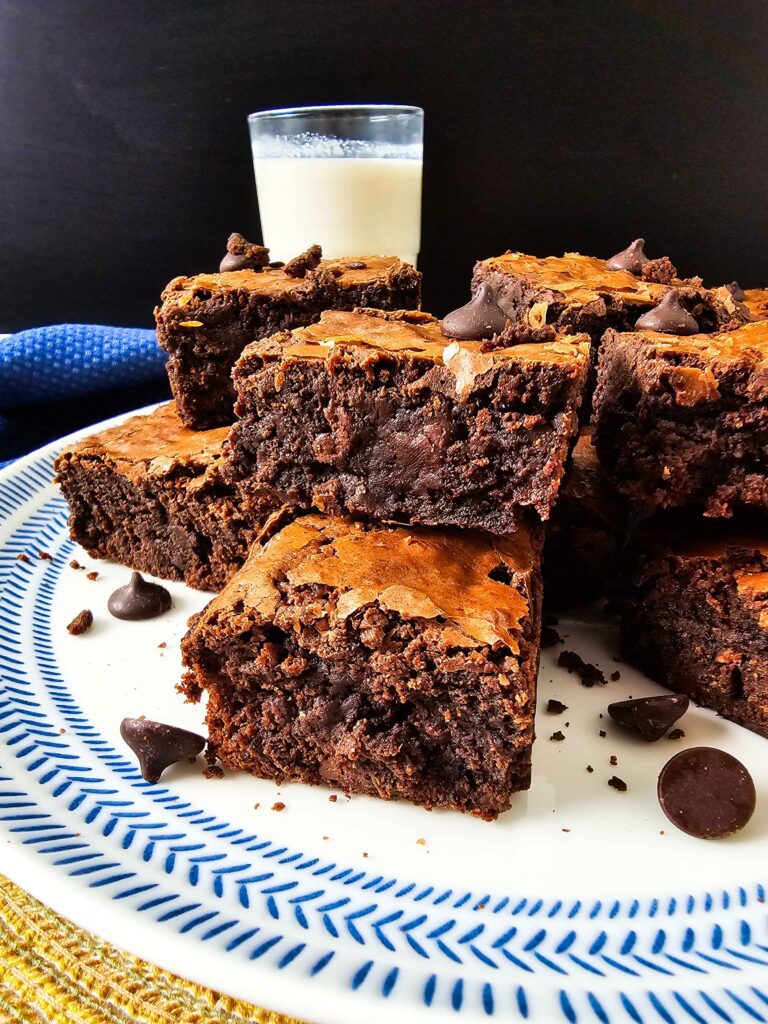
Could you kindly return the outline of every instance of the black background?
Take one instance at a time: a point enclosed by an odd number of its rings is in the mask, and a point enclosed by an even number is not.
[[[547,255],[571,248],[606,257],[642,233],[650,255],[669,254],[682,273],[699,273],[710,283],[736,278],[748,285],[768,285],[765,239],[768,234],[768,73],[768,4],[709,2],[466,0],[459,2],[380,0],[0,0],[0,330],[68,320],[150,326],[152,307],[168,278],[215,268],[230,230],[259,235],[245,115],[258,108],[324,102],[404,102],[424,106],[427,118],[422,259],[426,308],[441,313],[464,301],[473,260],[511,248]]]

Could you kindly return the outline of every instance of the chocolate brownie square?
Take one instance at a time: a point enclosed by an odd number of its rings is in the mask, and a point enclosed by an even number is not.
[[[548,607],[570,607],[601,598],[613,598],[617,589],[623,548],[627,533],[628,520],[626,503],[605,478],[594,447],[592,429],[586,426],[580,433],[563,480],[558,499],[547,528],[544,556],[544,586],[545,602]]]
[[[748,534],[731,530],[702,532],[701,523],[689,523],[686,533],[663,526],[644,538],[623,603],[622,628],[624,654],[650,676],[669,688],[689,695],[696,702],[761,735],[768,737],[768,541],[764,532]]]
[[[351,313],[325,312],[317,324],[247,346],[235,368],[238,419],[228,438],[225,472],[239,486],[246,508],[268,501],[337,514],[348,513],[377,520],[486,529],[501,534],[514,531],[531,512],[546,520],[557,493],[568,453],[577,431],[578,411],[589,361],[589,342],[584,336],[543,344],[525,344],[486,351],[482,342],[456,342],[442,335],[440,321],[425,313],[360,310]]]
[[[685,307],[696,319],[702,333],[733,327],[747,320],[747,314],[725,290],[706,289],[698,278],[680,279],[667,259],[648,261],[640,276],[627,270],[612,270],[606,260],[577,253],[566,253],[561,257],[540,258],[516,252],[508,252],[503,255],[478,262],[475,267],[472,285],[473,293],[485,284],[489,285],[497,304],[509,318],[512,325],[525,325],[536,330],[550,324],[559,332],[569,334],[585,332],[596,345],[607,328],[630,331],[640,316],[655,307],[670,290],[676,290]]]
[[[191,431],[180,421],[174,403],[165,404],[148,415],[136,416],[80,442],[60,454],[55,463],[56,478],[70,507],[70,535],[94,557],[111,559],[162,578],[182,580],[194,588],[219,590],[242,563],[258,526],[273,509],[267,506],[253,510],[253,518],[246,523],[234,490],[221,478],[222,450],[226,427],[202,432]]]
[[[388,309],[419,308],[422,276],[413,267],[394,257],[377,256],[320,261],[315,268],[269,267],[175,278],[164,290],[161,305],[155,310],[158,342],[169,355],[167,367],[171,387],[182,421],[191,428],[204,429],[232,422],[235,395],[231,379],[232,366],[248,342],[316,321],[324,309],[349,309],[362,305]]]
[[[602,343],[594,405],[595,442],[603,469],[620,492],[643,514],[661,507],[701,506],[707,516],[730,516],[739,506],[768,512],[768,321],[750,323],[733,332],[679,337],[649,332],[607,333]]]
[[[209,739],[224,768],[244,770],[265,778],[337,786],[347,792],[410,800],[426,806],[459,809],[490,820],[509,807],[511,793],[529,787],[539,643],[541,528],[523,529],[504,539],[472,531],[392,527],[309,514],[289,524],[263,544],[255,543],[243,568],[192,623],[181,645],[187,674],[181,688],[193,702],[206,693]]]

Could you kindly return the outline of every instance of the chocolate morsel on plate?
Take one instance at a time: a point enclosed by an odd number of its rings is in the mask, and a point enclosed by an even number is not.
[[[746,299],[746,294],[737,281],[735,280],[725,285],[726,290],[730,293],[735,302],[744,302]]]
[[[134,571],[129,583],[115,590],[108,599],[108,610],[115,618],[131,621],[142,620],[156,617],[171,609],[171,596],[167,589],[160,585],[144,580],[140,573]]]
[[[608,269],[626,271],[635,275],[639,275],[645,263],[650,262],[644,251],[645,239],[639,238],[634,241],[624,250],[611,257],[607,262]]]
[[[490,338],[503,330],[509,318],[497,304],[495,295],[490,285],[486,283],[480,286],[467,304],[449,313],[442,321],[441,329],[444,336],[461,340],[478,340]]]
[[[610,716],[617,724],[637,732],[645,741],[652,742],[659,740],[686,711],[689,705],[688,697],[681,694],[670,694],[626,700],[609,704],[607,709]]]
[[[699,325],[683,305],[677,292],[673,289],[669,291],[655,307],[639,317],[635,324],[636,329],[676,335],[690,335],[698,333]]]
[[[304,278],[308,272],[316,269],[322,258],[322,250],[320,245],[315,244],[310,246],[307,250],[286,263],[284,268],[284,273],[288,276],[294,278]]]
[[[755,809],[756,797],[754,782],[743,764],[727,752],[711,747],[693,747],[678,753],[667,762],[659,775],[657,791],[660,805],[665,814],[674,825],[691,836],[704,839],[724,838],[740,830],[748,823]]]
[[[203,737],[195,733],[173,726],[146,719],[124,718],[120,726],[120,732],[123,739],[137,757],[142,777],[147,781],[153,783],[157,782],[166,768],[183,759],[192,760],[203,750],[206,741]]]
[[[220,264],[219,271],[223,273],[247,269],[256,270],[262,270],[269,264],[269,248],[250,242],[238,233],[232,233],[229,237],[227,244],[227,252]]]

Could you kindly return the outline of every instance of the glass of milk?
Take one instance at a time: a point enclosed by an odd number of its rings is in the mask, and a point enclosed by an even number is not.
[[[355,105],[294,108],[256,112],[248,116],[263,238],[273,260],[288,261],[314,243],[320,244],[325,258],[391,254],[416,265],[420,244],[424,110],[414,106]]]

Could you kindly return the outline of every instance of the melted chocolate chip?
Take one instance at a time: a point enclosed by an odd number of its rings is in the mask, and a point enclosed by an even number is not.
[[[500,333],[505,327],[508,317],[497,304],[495,294],[489,284],[485,283],[479,287],[467,304],[449,313],[442,321],[441,328],[443,335],[460,340],[477,340],[486,339]]]
[[[115,590],[108,599],[108,610],[115,618],[131,621],[142,620],[156,617],[171,609],[171,594],[161,585],[146,581],[138,572],[134,571],[129,583]]]
[[[693,837],[705,839],[723,838],[740,830],[748,823],[755,809],[756,795],[754,783],[747,769],[735,757],[719,749],[708,747],[693,747],[679,753],[669,760],[660,773],[658,781],[658,799],[664,813],[675,826]]]
[[[746,299],[746,294],[737,281],[735,280],[725,285],[726,290],[730,293],[735,302],[744,302]]]
[[[655,307],[639,317],[635,324],[636,329],[678,335],[689,335],[698,333],[699,325],[683,305],[677,292],[673,289],[669,291]]]
[[[204,737],[186,730],[154,721],[144,719],[124,718],[120,726],[120,732],[123,739],[137,757],[142,777],[147,781],[153,783],[157,782],[166,768],[175,763],[184,759],[193,760],[203,749],[205,745]]]
[[[637,732],[645,741],[652,742],[661,738],[686,711],[689,705],[689,697],[679,694],[669,694],[621,701],[609,704],[607,709],[610,716],[617,724]]]
[[[227,252],[220,264],[219,271],[223,273],[247,269],[256,270],[261,270],[269,264],[269,248],[250,242],[238,233],[232,233],[229,237],[227,244]]]
[[[639,238],[634,241],[624,250],[611,257],[607,262],[608,269],[626,271],[635,275],[639,275],[643,269],[643,265],[649,261],[644,252],[645,239]]]

